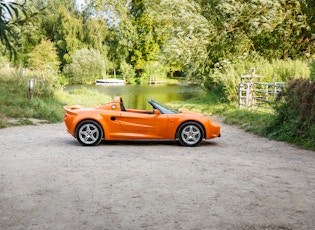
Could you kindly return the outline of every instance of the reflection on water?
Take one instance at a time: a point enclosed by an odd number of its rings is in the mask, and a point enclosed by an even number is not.
[[[100,92],[113,98],[118,95],[123,97],[126,108],[147,109],[151,109],[148,105],[148,98],[151,98],[155,100],[160,102],[165,103],[172,101],[177,101],[186,100],[195,97],[199,97],[205,94],[200,85],[182,84],[178,85],[128,85],[106,86],[101,85],[83,86],[67,86],[66,89],[67,91],[71,91],[82,88],[82,87],[99,91]]]

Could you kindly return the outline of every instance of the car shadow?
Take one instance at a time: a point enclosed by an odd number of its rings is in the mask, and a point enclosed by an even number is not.
[[[117,141],[112,141],[104,140],[99,144],[104,145],[112,145],[110,146],[118,145],[122,145],[127,146],[127,145],[146,146],[156,146],[160,145],[175,146],[184,147],[186,146],[182,146],[178,141],[168,140],[135,140]],[[218,144],[212,141],[206,140],[199,145],[200,146],[213,146]]]
[[[134,140],[118,141],[114,141],[104,140],[100,143],[103,145],[135,145],[139,146],[148,145],[163,145],[178,146],[177,142],[170,140],[165,140],[161,141],[157,140],[158,141],[150,140]]]

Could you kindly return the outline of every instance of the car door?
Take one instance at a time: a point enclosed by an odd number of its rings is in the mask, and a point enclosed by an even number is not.
[[[121,111],[117,119],[119,121],[126,136],[137,138],[150,139],[163,139],[167,130],[168,124],[168,116],[164,114],[156,113],[149,114],[145,113],[129,112],[125,112]]]

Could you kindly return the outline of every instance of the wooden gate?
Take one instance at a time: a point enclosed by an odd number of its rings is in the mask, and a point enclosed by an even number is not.
[[[284,82],[248,82],[244,83],[240,83],[238,87],[238,108],[245,108],[257,111],[270,113],[274,113],[274,104],[277,97],[279,93],[283,90],[285,86]]]

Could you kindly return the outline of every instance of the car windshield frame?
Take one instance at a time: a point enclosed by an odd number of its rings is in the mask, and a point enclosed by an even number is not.
[[[179,112],[173,108],[156,101],[155,101],[150,98],[151,99],[148,99],[149,104],[151,104],[153,108],[158,110],[162,113],[160,114],[178,114]]]

